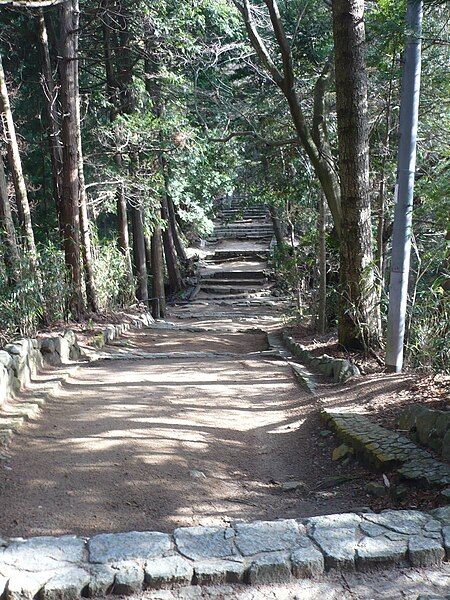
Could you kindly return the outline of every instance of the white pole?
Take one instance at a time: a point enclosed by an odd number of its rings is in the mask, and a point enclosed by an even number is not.
[[[416,161],[416,140],[417,136],[421,65],[421,38],[423,5],[422,0],[408,0],[406,19],[407,36],[405,44],[400,110],[397,186],[397,200],[395,208],[392,247],[386,356],[385,362],[388,371],[401,372],[403,364],[403,355],[411,245],[414,181]]]

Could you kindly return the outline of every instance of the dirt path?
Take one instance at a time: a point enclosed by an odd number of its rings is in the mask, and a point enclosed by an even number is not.
[[[363,489],[364,477],[356,470],[354,479],[335,489],[325,483],[336,474],[336,465],[330,461],[331,442],[320,436],[316,401],[299,386],[286,363],[267,354],[266,336],[253,328],[259,325],[269,330],[279,326],[284,300],[252,293],[224,305],[222,299],[214,297],[171,309],[171,325],[184,330],[150,329],[129,334],[109,350],[111,357],[134,352],[134,358],[126,360],[103,360],[81,366],[56,396],[48,402],[38,421],[22,429],[9,448],[10,460],[0,467],[0,532],[7,537],[71,533],[87,535],[105,531],[147,530],[171,530],[178,525],[217,524],[238,519],[297,517],[356,509],[368,503]],[[206,263],[203,271],[205,278],[218,271],[220,277],[246,278],[250,269],[266,288],[265,263],[249,259]],[[140,358],[136,353],[178,353],[170,358]],[[283,491],[281,484],[294,480],[300,481],[298,490]],[[247,252],[252,244],[244,242]]]

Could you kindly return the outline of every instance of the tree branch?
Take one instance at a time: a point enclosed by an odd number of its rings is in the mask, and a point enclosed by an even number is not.
[[[232,0],[234,4],[244,18],[244,22],[251,42],[253,47],[261,61],[276,83],[281,87],[285,80],[271,57],[263,41],[258,32],[252,16],[250,6],[248,0],[243,0],[243,5],[237,0]]]
[[[209,138],[209,141],[216,142],[225,143],[232,139],[236,137],[253,137],[267,146],[278,147],[288,145],[295,145],[300,143],[298,137],[290,138],[284,138],[277,140],[270,140],[263,137],[258,134],[254,131],[250,130],[244,130],[242,131],[238,131],[232,132],[225,136],[220,138]]]
[[[265,0],[265,3],[268,9],[270,18],[275,36],[280,49],[282,60],[284,77],[286,85],[290,88],[294,85],[294,74],[293,69],[291,48],[283,27],[279,10],[276,0]]]

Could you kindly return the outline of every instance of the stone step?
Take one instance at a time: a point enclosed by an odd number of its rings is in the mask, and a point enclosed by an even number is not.
[[[232,233],[228,233],[219,233],[209,239],[210,243],[214,240],[248,240],[265,242],[269,243],[273,236],[272,233],[266,235],[256,234],[250,234],[238,233],[240,234]]]
[[[265,236],[269,236],[273,235],[273,228],[271,227],[257,228],[259,229],[246,227],[241,228],[221,227],[216,227],[213,232],[213,235],[223,234],[232,235],[244,235]]]
[[[242,280],[246,279],[255,280],[266,280],[266,272],[262,270],[248,271],[231,270],[227,271],[221,271],[223,270],[205,275],[205,278],[220,279],[235,279]]]
[[[247,258],[254,259],[260,259],[258,258],[266,259],[269,255],[269,250],[264,250],[218,250],[211,255],[207,255],[206,260],[213,262],[220,262],[224,260],[231,259],[236,259],[238,258],[243,259]]]
[[[249,286],[257,286],[262,287],[266,284],[267,280],[266,278],[256,278],[252,279],[248,278],[244,279],[234,278],[227,278],[210,277],[201,279],[200,283],[202,287],[210,285],[217,286],[232,286],[236,287]]]
[[[238,294],[243,294],[256,293],[262,289],[260,288],[237,287],[226,285],[222,286],[218,285],[213,286],[211,285],[201,285],[200,292],[211,294],[227,294],[231,295]]]

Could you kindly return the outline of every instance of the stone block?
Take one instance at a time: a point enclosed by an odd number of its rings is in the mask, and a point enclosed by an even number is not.
[[[246,568],[242,561],[218,560],[206,560],[196,562],[194,567],[195,581],[196,585],[221,585],[227,583],[243,583]]]
[[[450,561],[450,526],[444,526],[442,530],[443,541],[446,554],[446,559]]]
[[[321,552],[311,544],[310,546],[303,548],[298,548],[292,552],[291,557],[292,573],[295,577],[300,579],[316,577],[322,574],[324,570],[324,558]]]
[[[65,338],[71,347],[77,343],[76,333],[75,335],[74,331],[69,329],[64,334],[64,340]]]
[[[164,558],[154,559],[147,562],[144,570],[145,583],[148,588],[158,589],[174,585],[190,585],[193,575],[193,566],[189,561],[179,556],[170,556]]]
[[[398,533],[410,535],[420,535],[422,528],[429,519],[429,518],[426,514],[419,511],[411,510],[385,510],[378,514],[365,514],[364,519],[368,521],[382,526]]]
[[[264,555],[259,557],[252,562],[248,574],[249,583],[253,585],[286,584],[292,581],[291,569],[289,560],[284,553],[277,552]]]
[[[11,571],[8,576],[9,580],[6,587],[5,600],[34,600],[45,584],[53,575],[55,571],[30,572],[21,569],[16,571]],[[0,565],[0,573],[2,567]]]
[[[411,565],[415,567],[427,567],[441,563],[445,556],[445,552],[440,540],[419,536],[411,536],[408,543],[408,554]]]
[[[296,545],[299,539],[300,534],[305,532],[305,528],[292,519],[287,520],[273,521],[259,521],[251,523],[236,523],[234,527],[236,534],[235,542],[238,549],[242,555],[247,556],[254,555],[263,552],[272,552],[290,549]]]
[[[382,535],[377,537],[365,537],[359,542],[356,548],[356,563],[358,568],[363,569],[372,566],[386,566],[393,563],[400,563],[405,560],[407,551],[407,544],[406,540],[392,540]]]
[[[445,434],[442,441],[442,446],[441,453],[442,459],[448,462],[450,462],[450,428]]]
[[[115,579],[116,571],[109,565],[94,565],[90,567],[90,579],[88,593],[89,597],[94,598],[105,596],[110,594],[113,588]]]
[[[362,517],[354,513],[342,513],[340,514],[325,515],[313,517],[306,519],[306,524],[308,528],[330,528],[349,529],[353,528],[356,529],[362,521]]]
[[[12,359],[11,354],[3,350],[0,350],[0,365],[4,365],[2,366],[6,368],[4,369],[8,369],[12,368]]]
[[[122,562],[114,564],[113,567],[116,571],[113,593],[119,595],[131,595],[142,591],[144,583],[144,569],[142,565],[134,561],[122,561]]]
[[[2,551],[0,551],[0,572],[3,567],[10,567],[19,570],[25,570],[28,572],[34,572],[51,571],[55,569],[65,567],[69,564],[77,564],[83,562],[85,544],[83,540],[74,536],[70,536],[54,537],[47,536],[43,537],[35,537],[27,540],[19,539],[12,540],[10,544]]]
[[[70,363],[70,345],[67,339],[63,337],[55,337],[54,340],[55,346],[55,350],[58,355],[60,359],[62,364],[66,364]]]
[[[234,531],[230,528],[216,526],[206,527],[198,526],[194,527],[179,528],[174,530],[174,539],[180,553],[193,560],[215,558],[223,558],[233,556],[235,553],[233,546]]]
[[[352,569],[355,563],[355,553],[357,544],[356,533],[355,529],[323,528],[315,528],[311,536],[323,553],[325,558],[325,564],[327,568]]]
[[[430,511],[430,513],[433,517],[439,521],[445,526],[450,526],[450,503],[449,505]]]
[[[105,534],[100,534],[91,538],[88,543],[90,562],[94,564],[101,564],[114,563],[119,561],[138,560],[145,561],[152,558],[161,557],[166,553],[171,550],[171,540],[169,535],[157,532],[127,532],[129,533]]]
[[[77,600],[81,597],[88,585],[90,580],[90,576],[89,572],[81,568],[74,567],[62,570],[53,576],[45,585],[39,595],[41,600]]]

